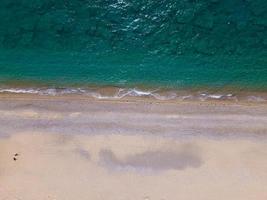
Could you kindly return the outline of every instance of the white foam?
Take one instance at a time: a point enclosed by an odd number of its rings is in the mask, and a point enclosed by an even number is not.
[[[219,99],[217,100],[222,99],[231,99],[235,96],[232,94],[214,94],[202,93],[200,94],[200,98],[201,100],[212,99]]]
[[[165,95],[161,95],[157,93],[150,94],[156,99],[159,100],[172,100],[177,98],[177,94],[173,92],[171,93],[169,93]]]
[[[85,90],[79,88],[75,89],[69,88],[58,89],[54,88],[28,88],[24,89],[16,88],[11,88],[9,89],[0,89],[0,93],[7,93],[24,94],[32,94],[49,95],[53,95],[51,96],[66,94],[76,94],[85,92]]]
[[[151,96],[152,92],[150,91],[145,91],[139,90],[134,88],[134,89],[129,90],[129,96]]]
[[[114,94],[106,95],[100,93],[97,89],[81,88],[22,88],[24,89],[18,88],[0,88],[0,93],[4,93],[27,94],[35,94],[52,96],[61,95],[65,95],[74,94],[85,95],[97,99],[102,99],[111,100],[122,99],[126,97],[147,97],[162,101],[171,100],[199,100],[203,101],[211,99],[218,100],[226,100],[237,101],[238,97],[230,93],[226,94],[221,94],[217,93],[213,94],[207,92],[203,93],[190,94],[182,96],[179,96],[177,92],[173,91],[169,91],[161,93],[160,94],[159,89],[153,90],[143,90],[136,88],[129,88],[131,89],[122,88],[118,89]],[[267,99],[260,96],[247,96],[246,99],[247,101],[260,102],[267,102]]]
[[[39,91],[32,89],[21,89],[12,88],[8,89],[0,89],[0,93],[13,93],[20,94],[18,93],[25,94],[38,94],[39,92]]]
[[[192,95],[187,95],[179,97],[179,99],[183,100],[194,99],[194,96]]]
[[[223,95],[207,95],[208,98],[217,99],[219,99],[223,97]]]

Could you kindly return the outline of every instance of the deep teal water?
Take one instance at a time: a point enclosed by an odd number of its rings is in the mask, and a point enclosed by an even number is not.
[[[98,0],[94,1],[78,0],[72,1],[64,0],[22,0],[18,1],[2,0],[0,9],[0,87],[7,87],[11,85],[44,85],[48,87],[70,87],[96,85],[110,85],[126,87],[146,86],[153,87],[180,88],[207,88],[218,90],[228,87],[236,90],[249,91],[257,90],[266,91],[267,87],[267,4],[265,0],[226,0],[222,1],[212,0],[184,0],[180,1],[168,0],[157,1],[147,0],[130,1],[122,0]]]

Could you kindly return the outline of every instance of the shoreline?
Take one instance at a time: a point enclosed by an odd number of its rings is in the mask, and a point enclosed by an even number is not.
[[[53,96],[49,95],[29,94],[0,94],[0,101],[11,101],[9,100],[16,101],[45,101],[49,102],[58,101],[65,101],[69,102],[74,101],[89,102],[87,103],[93,102],[97,103],[118,104],[146,104],[165,105],[169,105],[173,106],[180,105],[189,105],[218,106],[248,106],[262,107],[267,108],[267,103],[263,102],[251,101],[239,101],[219,100],[215,99],[207,100],[159,100],[149,97],[127,97],[120,99],[98,99],[91,97],[80,95],[59,95]]]
[[[94,87],[85,89],[79,88],[11,88],[0,88],[0,98],[10,97],[15,98],[38,98],[45,99],[52,98],[79,99],[117,101],[145,101],[149,102],[170,103],[193,102],[210,102],[214,103],[247,104],[267,104],[267,92],[242,92],[236,93],[230,90],[223,90],[219,92],[214,91],[202,90],[185,90],[155,89],[150,89],[146,88],[142,89],[134,88],[124,88],[109,86],[103,87]]]

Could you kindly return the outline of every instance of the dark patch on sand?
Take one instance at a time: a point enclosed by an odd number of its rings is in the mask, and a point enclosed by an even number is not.
[[[6,139],[10,137],[10,134],[6,132],[0,131],[0,139]]]
[[[148,170],[153,170],[157,171],[170,170],[183,170],[190,167],[197,168],[201,166],[202,162],[199,152],[195,151],[195,149],[183,149],[179,151],[162,151],[158,150],[152,151],[147,151],[142,153],[129,155],[123,158],[124,159],[119,158],[110,150],[105,149],[100,151],[99,155],[101,163],[103,163],[107,167],[114,169],[125,169]]]
[[[81,148],[77,148],[76,150],[75,148],[75,153],[78,153],[79,155],[87,160],[90,160],[91,159],[91,155],[90,155],[89,151],[86,150]]]

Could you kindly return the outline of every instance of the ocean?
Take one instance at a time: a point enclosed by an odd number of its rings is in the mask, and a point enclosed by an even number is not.
[[[29,0],[17,1],[3,0],[0,10],[0,93],[26,93],[46,95],[80,94],[92,96],[98,98],[122,98],[126,96],[147,96],[161,100],[178,99],[220,99],[234,100],[243,99],[259,101],[266,101],[267,75],[267,4],[265,0],[238,0],[232,1],[202,0],[198,1],[186,0],[181,1],[167,0],[157,1],[147,0],[129,1],[123,0],[69,1],[43,0],[35,1]]]

